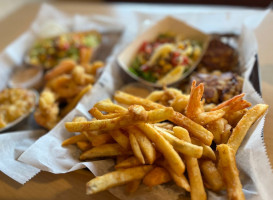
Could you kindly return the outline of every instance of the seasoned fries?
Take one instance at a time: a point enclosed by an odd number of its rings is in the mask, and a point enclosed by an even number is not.
[[[225,144],[220,144],[222,145],[217,146],[217,150],[219,153],[219,162],[221,169],[223,179],[227,188],[228,195],[229,199],[234,199],[243,200],[245,199],[244,194],[242,190],[242,186],[239,178],[239,174],[238,170],[236,166],[235,155],[235,151]]]
[[[91,159],[101,157],[108,157],[120,155],[129,155],[133,153],[130,151],[126,151],[118,144],[105,144],[93,148],[87,151],[82,154],[81,153],[80,160],[82,160]]]
[[[176,184],[178,186],[186,190],[186,191],[190,192],[190,186],[187,179],[184,175],[185,174],[182,174],[179,176],[171,169],[166,161],[167,160],[163,161],[161,160],[157,162],[160,166],[164,167],[169,173],[173,180]]]
[[[185,166],[181,158],[178,153],[174,150],[173,146],[154,128],[149,124],[141,124],[137,127],[139,127],[151,141],[155,143],[155,145],[157,148],[163,155],[169,164],[170,166],[177,175],[179,175],[183,174],[185,170]]]
[[[207,160],[205,160],[200,162],[200,169],[204,177],[205,183],[209,185],[207,187],[214,191],[218,191],[222,189],[224,185],[221,174],[220,173],[216,167],[214,162]]]
[[[187,168],[191,190],[191,199],[196,200],[194,199],[199,200],[205,199],[204,200],[207,198],[201,174],[198,163],[198,160],[195,158],[187,156],[185,156],[185,160]],[[183,138],[185,141],[190,142],[191,142],[191,140],[189,134],[186,132],[182,132],[184,133]]]
[[[89,134],[89,137],[91,141],[92,146],[99,146],[103,144],[110,143],[114,140],[113,139],[112,136],[108,133],[101,133],[103,134],[96,135],[92,135],[90,136]]]
[[[143,164],[145,164],[145,161],[139,145],[135,136],[133,133],[129,133],[129,138],[132,149],[136,158]]]
[[[269,106],[263,104],[259,104],[246,111],[250,103],[242,99],[244,94],[235,97],[217,106],[205,108],[202,99],[204,88],[202,84],[197,86],[193,81],[191,96],[186,96],[176,89],[170,88],[165,88],[161,91],[155,91],[145,99],[117,91],[114,99],[119,103],[129,106],[126,108],[116,104],[109,99],[98,102],[88,111],[94,118],[91,122],[77,117],[73,122],[66,122],[65,126],[68,131],[82,133],[64,141],[62,145],[77,144],[82,151],[80,160],[97,159],[107,157],[116,158],[115,171],[93,179],[87,183],[87,194],[93,194],[115,186],[126,184],[126,192],[130,194],[136,191],[141,183],[149,187],[173,181],[177,186],[189,192],[193,200],[207,199],[205,188],[216,192],[227,189],[229,199],[245,199],[235,162],[235,155],[238,148],[251,125],[264,114]],[[218,155],[213,146],[211,146],[212,141],[217,144]],[[184,102],[181,107],[178,102]]]
[[[259,117],[263,115],[268,108],[268,105],[261,104],[257,104],[252,108],[246,112],[246,113],[238,123],[235,128],[234,128],[230,137],[227,144],[232,148],[235,152],[236,153],[248,130],[251,126]]]
[[[203,152],[203,148],[199,146],[191,144],[191,143],[183,141],[185,140],[180,140],[171,134],[166,131],[165,131],[160,128],[156,128],[159,132],[178,152],[183,154],[186,155],[193,157],[199,158],[201,157]]]
[[[138,158],[133,156],[134,157],[129,157],[129,158],[122,161],[118,163],[115,167],[116,169],[123,168],[128,168],[138,166],[143,164]]]
[[[140,148],[144,156],[147,163],[152,165],[156,158],[156,151],[153,145],[149,139],[136,127],[130,127],[126,130],[130,133],[134,134],[136,138]]]
[[[125,149],[130,149],[130,142],[128,138],[125,134],[123,134],[121,130],[114,130],[110,132],[110,134],[115,141],[119,144]]]
[[[193,136],[199,139],[205,144],[210,145],[212,141],[213,137],[212,133],[199,124],[196,123],[182,114],[178,112],[173,112],[172,116],[168,119],[173,123],[183,127],[190,131]],[[164,106],[160,104],[151,101],[147,99],[144,99],[130,95],[120,91],[117,91],[114,97],[117,102],[124,104],[131,105],[135,104],[142,105],[144,108],[149,110],[159,108],[164,108]]]
[[[109,173],[102,176],[97,177],[88,182],[86,186],[87,190],[87,194],[94,194],[112,187],[120,185],[136,180],[142,179],[149,171],[153,169],[153,166],[149,165],[145,165],[147,166],[143,166],[125,169],[120,170]]]
[[[171,176],[170,175],[166,169],[159,167],[157,167],[153,169],[144,177],[143,182],[143,183],[149,187],[151,187],[168,182],[171,180]]]
[[[84,134],[79,134],[81,135],[76,135],[72,137],[69,138],[62,143],[62,146],[71,145],[69,144],[74,144],[81,141],[86,141],[88,140],[85,136]]]

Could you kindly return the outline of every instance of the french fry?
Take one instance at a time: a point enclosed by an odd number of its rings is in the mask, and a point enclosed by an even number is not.
[[[128,160],[128,155],[120,155],[116,157],[116,164],[118,164],[126,160],[127,158]]]
[[[150,123],[151,122],[153,123],[165,120],[170,116],[173,111],[173,109],[172,108],[168,109],[161,109],[149,111],[147,113],[148,116],[147,119],[143,119],[140,117],[136,117],[134,114],[133,116],[129,114],[127,115],[123,115],[123,116],[111,119],[107,119],[91,121],[83,122],[66,122],[65,125],[66,129],[71,132],[93,131],[100,130],[112,130],[120,128],[131,125],[138,124],[142,122],[146,122]]]
[[[210,189],[217,192],[218,191],[219,191],[224,188],[224,183],[222,177],[219,172],[214,162],[207,160],[205,160],[200,162],[200,169],[202,173],[205,180],[205,183],[208,184],[209,188]]]
[[[134,134],[136,138],[140,148],[144,156],[147,163],[149,164],[153,164],[153,163],[156,159],[156,151],[154,147],[148,138],[136,127],[130,127],[126,129],[128,132]]]
[[[138,120],[146,121],[148,117],[148,113],[144,108],[143,106],[137,105],[132,105],[128,107],[128,111],[130,116],[133,118],[131,119]]]
[[[110,113],[114,113],[118,112],[123,113],[127,111],[127,109],[123,107],[113,103],[110,99],[105,99],[107,100],[100,101],[93,106],[97,108],[101,111],[104,111]]]
[[[123,126],[129,125],[131,121],[127,119],[123,120],[125,118],[123,117],[116,117],[118,118],[99,120],[83,122],[66,122],[65,125],[66,129],[71,132],[93,131],[100,130],[110,130],[117,129]]]
[[[86,151],[92,148],[92,144],[88,141],[79,141],[76,143],[78,148],[82,151]]]
[[[186,107],[187,107],[189,100],[189,95],[182,95],[175,97],[176,98],[172,101],[171,106],[171,108],[172,106],[174,110],[181,113],[184,112]]]
[[[152,125],[148,124],[139,124],[138,126],[152,142],[154,142],[158,150],[159,151],[160,151],[168,162],[170,166],[177,175],[179,175],[183,174],[185,170],[185,166],[183,162],[178,154],[174,149],[170,143],[159,133],[158,132]]]
[[[151,111],[146,112],[148,113],[148,115],[147,122],[151,123],[155,123],[159,122],[164,121],[171,117],[174,111],[172,107],[164,107],[166,108],[159,109],[155,109]]]
[[[117,102],[128,105],[132,105],[135,104],[143,106],[146,110],[152,110],[158,108],[164,108],[164,106],[147,99],[145,99],[128,94],[121,91],[117,91],[114,96],[114,98]]]
[[[246,113],[238,123],[235,128],[234,128],[230,137],[227,144],[234,150],[235,154],[236,154],[237,151],[247,132],[254,122],[258,120],[265,112],[268,108],[268,105],[264,104],[258,104],[253,107],[254,108],[249,109]]]
[[[94,147],[99,146],[104,144],[113,142],[114,141],[112,137],[109,133],[102,133],[104,134],[95,135],[97,136],[92,136],[91,142]]]
[[[115,167],[116,169],[125,168],[129,168],[139,166],[143,164],[140,160],[139,162],[139,159],[134,156],[133,156],[131,157],[130,157],[118,163]]]
[[[203,107],[205,112],[208,112],[212,110],[210,109],[213,109],[216,105],[213,103],[209,103],[211,104],[205,104]]]
[[[184,156],[188,174],[191,190],[191,199],[194,200],[198,200],[207,199],[201,174],[198,162],[199,161],[195,158],[187,156]],[[184,134],[183,139],[188,142],[192,141],[191,140],[188,133],[186,132],[182,132],[180,133]]]
[[[75,144],[80,141],[88,141],[88,140],[84,134],[78,134],[80,135],[76,135],[69,138],[64,141],[63,140],[62,146],[66,146],[71,144]]]
[[[174,112],[173,116],[168,120],[172,121],[175,124],[187,129],[191,134],[194,137],[198,139],[202,142],[207,145],[211,145],[213,139],[213,135],[210,131],[206,129],[202,126],[196,123],[190,119],[186,117],[180,113],[176,112]]]
[[[203,151],[203,147],[199,146],[186,142],[183,140],[179,139],[171,134],[165,131],[161,128],[154,126],[163,137],[172,145],[175,150],[182,154],[197,158],[200,158],[202,155]]]
[[[191,138],[192,143],[196,145],[201,146],[203,147],[203,151],[202,158],[208,158],[214,161],[216,161],[216,157],[215,153],[210,146],[208,146],[204,144],[198,140],[194,138]]]
[[[228,124],[226,124],[224,128],[224,130],[221,136],[222,143],[225,144],[227,143],[231,134],[231,132],[232,126]]]
[[[116,113],[104,114],[101,113],[98,108],[94,107],[93,108],[89,110],[89,113],[94,117],[99,120],[104,119],[112,119],[118,117],[122,116],[121,115],[120,113]]]
[[[97,131],[82,131],[81,133],[85,135],[88,140],[92,143],[94,137],[102,133],[98,133]]]
[[[173,180],[176,184],[178,186],[184,189],[189,192],[190,192],[190,187],[189,183],[187,179],[184,175],[185,174],[182,174],[179,176],[175,173],[171,169],[167,162],[165,161],[167,160],[159,160],[161,161],[157,161],[157,165],[158,164],[166,169],[169,173]]]
[[[129,182],[126,186],[126,193],[131,194],[135,192],[138,188],[141,182],[141,179],[137,180],[136,180]]]
[[[132,132],[129,132],[129,138],[132,149],[135,156],[142,164],[145,164],[145,161],[142,153],[140,149],[140,147],[135,136]]]
[[[125,149],[129,150],[130,148],[130,142],[128,136],[127,137],[124,133],[123,134],[121,130],[117,129],[117,130],[110,131],[110,134],[115,141],[121,146]]]
[[[162,122],[164,123],[155,123],[154,125],[159,127],[162,128],[169,130],[173,130],[173,126],[174,128],[173,124],[166,122]]]
[[[170,87],[165,87],[164,85],[163,89],[165,94],[171,98],[173,99],[178,96],[183,96],[182,91],[176,88]]]
[[[76,144],[78,142],[84,141],[84,142],[88,141],[88,137],[85,137],[87,136],[83,133],[81,133],[81,134],[73,136],[69,138],[64,141],[63,140],[62,146],[64,146],[72,144]],[[76,116],[75,118],[74,116],[73,122],[83,122],[88,120],[84,117],[80,116]]]
[[[153,92],[149,94],[151,95],[149,95],[145,98],[151,101],[155,102],[159,101],[162,96],[163,96],[164,92],[165,91],[153,91]]]
[[[86,87],[81,90],[81,92],[74,97],[70,103],[69,101],[69,104],[62,110],[60,115],[62,116],[60,117],[63,117],[68,113],[76,106],[79,101],[86,93],[92,89],[92,85],[87,85]]]
[[[145,98],[151,101],[156,102],[160,100],[158,99],[162,99],[160,98],[164,95],[164,91],[154,91],[152,92]]]
[[[173,112],[173,108],[169,107],[167,107],[156,109],[150,111],[146,111],[143,106],[137,105],[131,105],[133,106],[129,106],[128,111],[129,111],[129,115],[131,116],[133,120],[140,120],[151,123],[154,123],[166,120],[171,116]]]
[[[268,106],[260,103],[248,111],[244,110],[251,104],[241,98],[245,95],[239,95],[224,103],[204,111],[204,101],[202,97],[204,88],[202,83],[198,86],[193,81],[191,96],[184,95],[177,89],[164,87],[163,91],[158,91],[153,93],[145,99],[121,92],[115,94],[116,101],[123,104],[126,108],[115,104],[109,99],[98,102],[89,112],[96,118],[91,121],[79,118],[65,124],[68,131],[80,132],[86,139],[75,143],[83,150],[95,142],[96,138],[103,137],[114,139],[117,143],[113,144],[101,144],[86,151],[80,156],[81,160],[105,157],[116,157],[116,171],[94,179],[87,184],[87,194],[93,194],[118,185],[126,184],[126,193],[131,193],[137,190],[142,179],[144,184],[151,187],[173,180],[178,186],[190,192],[193,200],[201,200],[207,198],[204,186],[213,191],[217,192],[227,187],[229,199],[244,199],[235,160],[235,154],[250,126],[267,110]],[[217,149],[219,153],[217,167],[215,166],[216,155],[210,146],[213,139],[218,144]],[[232,127],[229,122],[237,124],[230,137]],[[179,112],[185,112],[185,105],[187,101],[186,116]],[[188,180],[183,174],[186,168]],[[169,105],[176,107],[174,111]],[[179,102],[184,102],[184,105],[179,105]],[[148,166],[147,171],[142,169]],[[72,137],[72,141],[78,140]],[[172,122],[163,122],[167,120]]]
[[[235,153],[235,151],[227,145],[226,144],[222,144],[217,146],[217,150],[219,153],[219,163],[221,167],[221,171],[223,178],[224,182],[226,186],[229,199],[234,199],[243,200],[245,199],[244,194],[242,190],[242,186],[239,178],[239,174],[238,170],[236,166]]]
[[[187,135],[190,133],[187,131],[188,130],[184,128],[179,126],[174,126],[173,129],[173,135],[178,138],[182,140],[185,138],[185,133]]]
[[[93,194],[109,189],[109,188],[125,184],[135,180],[139,180],[143,178],[149,171],[153,169],[153,166],[149,165],[144,165],[146,166],[141,166],[132,168],[124,169],[108,173],[104,175],[100,176],[97,177],[89,181],[86,186],[86,194],[89,195]]]
[[[196,123],[190,119],[180,113],[176,112],[173,112],[173,115],[167,120],[169,120],[177,125],[181,126],[185,128],[190,131],[192,135],[207,145],[210,145],[213,139],[213,136],[211,132],[206,129],[202,126]],[[159,108],[164,108],[164,106],[151,101],[146,99],[144,99],[130,95],[120,91],[117,91],[114,96],[115,100],[121,103],[129,105],[135,104],[142,105],[144,108],[149,110]]]
[[[91,159],[101,157],[110,157],[120,155],[128,155],[132,154],[132,152],[127,150],[126,152],[119,144],[105,144],[93,148],[87,151],[82,154],[81,153],[80,160],[82,160]]]
[[[156,167],[153,169],[144,177],[143,182],[146,185],[150,187],[151,187],[164,183],[169,182],[171,179],[171,177],[169,173],[166,169],[160,167]]]
[[[73,122],[83,122],[88,120],[84,117],[82,116],[81,116],[76,116],[75,118],[74,116]]]

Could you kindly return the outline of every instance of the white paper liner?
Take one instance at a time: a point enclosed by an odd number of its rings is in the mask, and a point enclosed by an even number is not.
[[[64,173],[82,168],[86,166],[96,175],[101,175],[109,171],[113,170],[113,161],[111,160],[88,162],[78,162],[79,152],[75,146],[71,145],[67,147],[60,147],[63,140],[73,135],[73,133],[69,133],[64,129],[64,121],[71,121],[75,115],[84,115],[90,118],[87,110],[91,108],[95,102],[112,96],[115,90],[125,84],[119,69],[115,62],[115,57],[125,46],[130,41],[136,36],[139,25],[135,19],[130,17],[131,20],[120,42],[116,47],[101,77],[90,93],[85,96],[77,107],[68,115],[52,130],[49,133],[42,137],[33,145],[22,154],[19,160],[45,171],[49,171],[55,173]],[[270,185],[273,181],[272,173],[261,136],[264,119],[261,119],[255,123],[249,131],[242,145],[238,151],[237,158],[237,163],[240,170],[240,174],[246,196],[249,199],[269,199],[273,194],[270,189]],[[221,30],[224,32],[228,30],[240,31],[239,27],[242,27],[243,21],[241,16],[239,21],[235,18],[242,15],[238,13],[233,14],[229,13],[211,15],[210,13],[181,14],[180,17],[186,20],[186,22],[193,23],[199,28],[204,31]],[[180,194],[184,194],[183,190],[176,191],[177,189],[175,185],[167,185],[155,187],[152,191],[148,191],[144,187],[145,193],[138,192],[131,196],[125,196],[121,187],[114,188],[110,190],[114,195],[122,199],[176,199]],[[254,90],[249,81],[245,81],[243,90],[247,93],[246,99],[253,103],[260,103],[261,100]],[[247,67],[252,67],[251,63],[255,63],[252,53],[248,54],[252,57],[244,58],[246,70],[244,70],[246,77],[251,69]],[[209,192],[208,194],[210,199],[225,199],[224,195],[219,195]],[[224,22],[227,22],[234,26],[224,26]],[[169,187],[174,187],[175,189],[170,192]],[[236,27],[236,29],[231,29],[226,27]],[[248,12],[244,17],[250,15]],[[152,14],[149,18],[153,18]]]
[[[40,172],[40,169],[34,167],[19,161],[17,161],[17,158],[29,147],[41,136],[46,132],[43,130],[37,130],[35,131],[21,131],[3,134],[0,134],[0,161],[1,159],[0,166],[0,171],[1,171],[11,178],[22,184],[26,182],[38,173]],[[26,141],[25,138],[29,138]]]

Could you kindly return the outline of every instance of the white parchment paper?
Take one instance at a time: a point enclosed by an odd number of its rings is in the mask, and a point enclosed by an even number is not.
[[[127,83],[130,79],[124,79],[124,75],[120,70],[116,63],[115,58],[124,47],[138,34],[145,29],[151,24],[163,17],[164,13],[153,15],[146,13],[139,13],[137,16],[131,15],[126,19],[117,17],[116,21],[123,22],[127,20],[126,29],[119,43],[115,48],[102,75],[90,93],[84,96],[76,108],[71,112],[51,131],[39,139],[29,148],[22,154],[18,160],[33,166],[36,168],[54,173],[64,173],[86,167],[90,169],[95,175],[101,175],[109,171],[113,170],[113,160],[103,160],[91,162],[79,162],[79,151],[75,146],[71,145],[65,148],[61,146],[62,141],[74,134],[65,131],[64,124],[66,121],[70,121],[77,115],[82,115],[91,118],[87,111],[98,101],[112,96],[115,91]],[[273,176],[262,139],[262,129],[264,122],[264,117],[255,123],[249,131],[242,145],[238,151],[237,158],[237,164],[239,169],[244,191],[247,199],[269,199],[273,196],[273,192],[270,187],[273,182]],[[241,33],[243,38],[251,37],[253,31],[246,26],[243,28],[244,23],[241,16],[236,20],[242,14],[238,12],[233,15],[230,13],[215,14],[205,13],[184,14],[173,16],[184,20],[206,32],[216,31],[219,32],[230,32]],[[151,190],[143,187],[135,194],[131,196],[124,195],[123,191],[121,187],[114,188],[109,191],[121,199],[172,199],[183,198],[184,191],[178,188],[173,184],[166,184],[166,185],[155,187]],[[247,94],[246,99],[254,104],[263,102],[253,88],[251,84],[247,79],[255,60],[254,57],[257,50],[257,46],[255,40],[250,42],[242,39],[241,51],[242,59],[244,61],[243,70],[246,79],[243,90]],[[224,194],[216,194],[209,192],[208,194],[210,199],[225,199]],[[265,15],[258,15],[256,19],[263,17]],[[20,39],[24,42],[28,37]],[[225,27],[224,23],[230,25]],[[5,62],[10,61],[6,58]],[[47,16],[45,12],[43,16]]]
[[[40,169],[21,162],[16,159],[28,148],[40,137],[45,134],[45,130],[35,130],[33,131],[21,131],[10,133],[0,134],[0,171],[1,171],[11,178],[22,184],[26,182],[38,173],[39,173]],[[24,138],[28,138],[27,140]]]

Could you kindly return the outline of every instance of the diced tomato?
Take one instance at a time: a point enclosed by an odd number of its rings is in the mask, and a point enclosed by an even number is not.
[[[145,43],[144,41],[139,49],[139,52],[142,53],[151,54],[153,49],[152,45],[149,43],[145,41]]]
[[[182,62],[183,65],[188,65],[189,63],[189,58],[185,56],[184,55]]]
[[[145,52],[146,46],[148,43],[149,42],[144,41],[140,47],[139,50],[139,52]]]
[[[144,72],[149,71],[149,66],[144,64],[144,66],[143,64],[140,68],[140,70]]]
[[[153,49],[151,45],[152,44],[147,44],[145,49],[145,53],[150,54],[151,54]]]
[[[162,43],[156,42],[154,43],[153,44],[153,49],[155,49]]]
[[[177,66],[179,64],[179,60],[180,54],[179,52],[173,52],[171,59],[171,63],[173,66]]]

